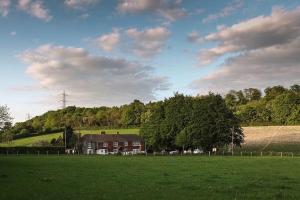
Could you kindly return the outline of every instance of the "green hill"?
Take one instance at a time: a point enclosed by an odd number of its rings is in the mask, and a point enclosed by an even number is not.
[[[300,126],[260,126],[256,127],[243,127],[245,136],[245,141],[241,149],[237,149],[235,150],[250,151],[254,151],[258,152],[262,151],[293,152],[300,152]],[[14,140],[8,144],[0,143],[1,148],[2,147],[27,146],[32,146],[36,145],[42,141],[50,142],[53,138],[57,138],[64,133],[54,133],[50,134]],[[101,129],[93,130],[80,130],[81,135],[90,134],[99,134],[104,131],[108,134],[113,134],[118,132],[121,134],[139,134],[139,128],[133,129],[113,129],[99,130]],[[79,132],[78,130],[75,132]]]
[[[45,142],[50,142],[53,138],[57,139],[60,135],[61,137],[63,133],[55,133],[51,134],[36,136],[25,138],[13,140],[11,143],[0,143],[0,147],[6,147],[25,146],[32,146],[36,145],[42,141]],[[120,133],[118,134],[139,134],[139,129],[109,129],[105,130],[82,130],[78,131],[78,130],[75,132],[79,132],[83,135],[88,134],[99,134],[102,132],[100,131],[105,131],[107,135],[108,134],[114,134],[118,132]]]

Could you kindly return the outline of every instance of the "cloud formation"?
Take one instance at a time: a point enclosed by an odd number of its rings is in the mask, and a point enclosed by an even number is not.
[[[109,52],[110,52],[115,49],[118,45],[120,41],[120,34],[118,30],[115,30],[111,33],[102,35],[95,40],[96,44],[103,50]]]
[[[273,9],[271,16],[261,16],[241,22],[232,26],[211,34],[203,38],[207,41],[215,41],[219,43],[216,47],[212,48],[201,53],[201,61],[211,63],[214,59],[227,53],[235,53],[235,55],[226,60],[224,64],[214,72],[200,79],[193,82],[192,87],[201,93],[209,91],[222,92],[232,89],[240,89],[250,87],[264,88],[271,85],[281,84],[285,86],[300,82],[300,7],[290,11],[285,10],[277,7]]]
[[[53,17],[50,15],[50,11],[46,8],[45,7],[42,1],[36,0],[37,1],[27,0],[19,0],[17,8],[31,15],[32,16],[47,22],[51,21]]]
[[[208,15],[207,17],[202,20],[203,23],[207,23],[211,21],[216,20],[220,18],[223,18],[232,15],[234,12],[242,7],[244,2],[242,1],[244,0],[234,0],[234,1],[227,5],[218,13]]]
[[[157,27],[155,28],[151,28],[140,31],[134,28],[130,29],[129,28],[126,32],[129,38],[131,38],[133,41],[132,47],[132,51],[135,55],[140,56],[146,58],[152,57],[155,55],[160,53],[164,49],[166,40],[167,40],[170,35],[170,34],[169,30],[164,27]]]
[[[65,0],[64,2],[66,6],[68,6],[70,8],[80,10],[85,10],[86,8],[96,4],[100,1],[98,0]]]
[[[0,14],[2,17],[6,17],[7,16],[9,12],[9,8],[11,3],[10,0],[1,0],[0,3]]]
[[[151,58],[158,54],[162,52],[166,45],[166,42],[170,35],[170,31],[164,27],[160,26],[158,27],[150,28],[142,30],[139,30],[135,28],[132,28],[124,30],[114,29],[113,32],[106,34],[100,36],[94,40],[94,44],[95,44],[103,50],[109,52],[113,51],[117,46],[123,46],[121,50],[126,53],[131,53],[138,57],[147,58]]]
[[[20,57],[24,62],[28,64],[27,73],[32,77],[37,80],[42,87],[48,90],[58,92],[65,90],[72,95],[72,103],[90,105],[116,105],[129,102],[135,99],[139,99],[143,101],[147,101],[155,99],[155,95],[157,91],[168,89],[168,84],[165,77],[158,77],[153,75],[153,68],[148,66],[144,66],[136,62],[130,62],[126,60],[91,55],[85,50],[80,48],[57,46],[47,44],[32,50],[25,51]]]
[[[181,0],[120,0],[118,6],[118,10],[122,13],[131,13],[135,14],[145,12],[154,12],[159,15],[165,19],[169,21],[174,21],[181,18],[186,16],[188,14],[187,13],[185,9],[181,7]]]
[[[192,43],[199,43],[203,42],[203,40],[201,36],[195,31],[190,32],[187,36],[187,40]]]
[[[226,27],[222,29],[215,33],[210,34],[203,38],[204,41],[209,41],[218,42],[218,46],[210,49],[203,50],[200,54],[200,61],[204,64],[208,64],[213,63],[214,59],[227,53],[231,53],[262,48],[277,45],[288,43],[296,38],[300,35],[300,7],[296,8],[297,9],[291,11],[287,11],[278,7],[274,7],[271,16],[259,16],[249,20],[241,22],[230,27]]]

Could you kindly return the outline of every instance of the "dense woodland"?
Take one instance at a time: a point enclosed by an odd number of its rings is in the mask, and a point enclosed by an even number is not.
[[[1,132],[14,137],[29,135],[33,133],[38,134],[42,134],[60,131],[66,126],[70,126],[76,129],[111,128],[118,128],[145,127],[147,123],[161,106],[167,104],[166,102],[172,102],[174,97],[179,97],[196,101],[210,96],[200,96],[192,97],[175,94],[175,96],[164,101],[152,102],[145,104],[136,99],[132,103],[118,107],[106,107],[84,108],[72,106],[56,111],[50,111],[40,116],[35,117],[25,122],[17,123],[11,128],[10,119],[5,122],[1,122]],[[300,125],[300,85],[294,85],[289,88],[285,88],[281,86],[275,86],[266,88],[263,92],[254,88],[250,88],[238,91],[231,91],[222,97],[219,97],[226,103],[226,107],[231,110],[240,122],[242,126],[259,125]],[[185,115],[192,115],[200,118],[207,115],[195,115],[191,105],[187,105],[179,102],[170,112],[178,112],[184,109],[184,116],[178,116],[179,122],[184,120]],[[195,112],[203,113],[206,108],[199,106]],[[210,102],[205,103],[210,104]]]

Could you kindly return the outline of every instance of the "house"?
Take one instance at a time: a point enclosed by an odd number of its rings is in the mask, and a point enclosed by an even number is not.
[[[144,153],[145,151],[145,145],[144,141],[140,136],[132,134],[107,134],[101,133],[103,134],[87,134],[82,137],[82,143],[83,153],[86,154],[97,154],[102,155],[113,154],[122,153],[123,155],[132,154]]]

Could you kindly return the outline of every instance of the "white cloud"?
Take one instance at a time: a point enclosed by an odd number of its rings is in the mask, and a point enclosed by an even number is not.
[[[118,10],[122,13],[133,13],[135,14],[143,12],[155,12],[167,20],[172,21],[174,21],[181,18],[186,16],[187,14],[186,10],[185,9],[181,7],[181,0],[120,0],[118,6]]]
[[[268,86],[281,84],[280,85],[288,86],[296,83],[300,84],[300,36],[298,38],[289,43],[282,45],[269,47],[250,51],[229,60],[216,71],[198,80],[193,82],[192,87],[200,93],[207,93],[208,91],[212,91],[221,93],[233,89],[240,89],[252,87],[256,87],[262,89]]]
[[[0,14],[2,17],[6,17],[7,16],[9,12],[9,8],[11,3],[10,0],[1,0],[0,3]]]
[[[110,52],[116,49],[116,47],[124,53],[129,53],[134,55],[140,58],[144,58],[148,59],[153,57],[162,52],[166,45],[166,42],[170,35],[170,31],[167,28],[159,26],[159,27],[150,28],[142,30],[139,30],[135,28],[131,28],[126,30],[118,29],[114,29],[113,32],[99,36],[99,37],[93,40],[93,43],[101,49],[107,52]]]
[[[130,29],[129,28],[126,32],[129,38],[133,40],[132,48],[131,49],[134,54],[138,56],[140,56],[146,58],[152,57],[160,53],[161,53],[165,46],[166,41],[170,35],[170,34],[169,30],[164,27],[158,27],[154,28],[151,28],[140,31],[134,28]]]
[[[86,13],[82,14],[78,17],[81,19],[86,19],[90,17],[90,14]]]
[[[270,16],[260,16],[249,20],[243,21],[230,27],[222,28],[217,32],[209,35],[204,38],[207,41],[215,41],[219,43],[216,47],[203,51],[200,55],[202,64],[206,62],[209,64],[216,58],[227,53],[236,53],[228,59],[215,71],[192,83],[192,87],[201,93],[212,91],[220,93],[232,89],[241,89],[251,87],[264,88],[268,86],[276,85],[280,84],[286,86],[296,83],[300,84],[300,7],[290,11],[275,8]]]
[[[120,41],[120,32],[119,34],[118,30],[114,30],[112,33],[106,34],[103,35],[97,38],[96,37],[95,43],[103,50],[109,52],[115,49],[118,45]]]
[[[248,50],[256,49],[275,45],[284,44],[294,39],[300,35],[300,7],[292,11],[287,11],[278,7],[273,9],[271,16],[259,16],[255,18],[244,21],[229,27],[224,27],[217,32],[210,34],[202,39],[206,41],[211,41],[218,42],[218,46],[208,49],[201,51],[199,57],[202,64],[208,64],[213,63],[214,59],[227,53],[238,52]]]
[[[10,34],[11,36],[15,36],[17,34],[16,31],[12,31]]]
[[[96,4],[100,1],[98,0],[66,0],[64,1],[65,5],[67,5],[69,8],[81,10],[87,9],[86,8]]]
[[[37,80],[40,85],[47,90],[57,93],[65,89],[72,97],[73,103],[79,105],[114,105],[127,103],[136,98],[145,101],[153,100],[157,91],[168,89],[168,85],[165,77],[158,77],[153,75],[153,68],[148,66],[144,66],[136,62],[130,62],[126,60],[91,55],[86,50],[79,48],[48,45],[44,45],[35,49],[26,51],[19,56],[24,62],[28,64],[27,73],[32,77]]]
[[[19,0],[18,3],[18,8],[23,11],[31,15],[32,16],[47,22],[52,20],[53,17],[50,15],[50,11],[46,8],[45,7],[42,1],[36,0],[37,1],[25,0]]]
[[[199,43],[203,42],[203,38],[195,31],[190,32],[187,36],[187,40],[192,43]]]
[[[236,10],[240,9],[243,5],[243,0],[235,0],[229,4],[222,9],[219,13],[213,14],[208,15],[207,17],[202,20],[203,23],[207,23],[211,21],[216,20],[220,18],[223,18],[232,15]]]

